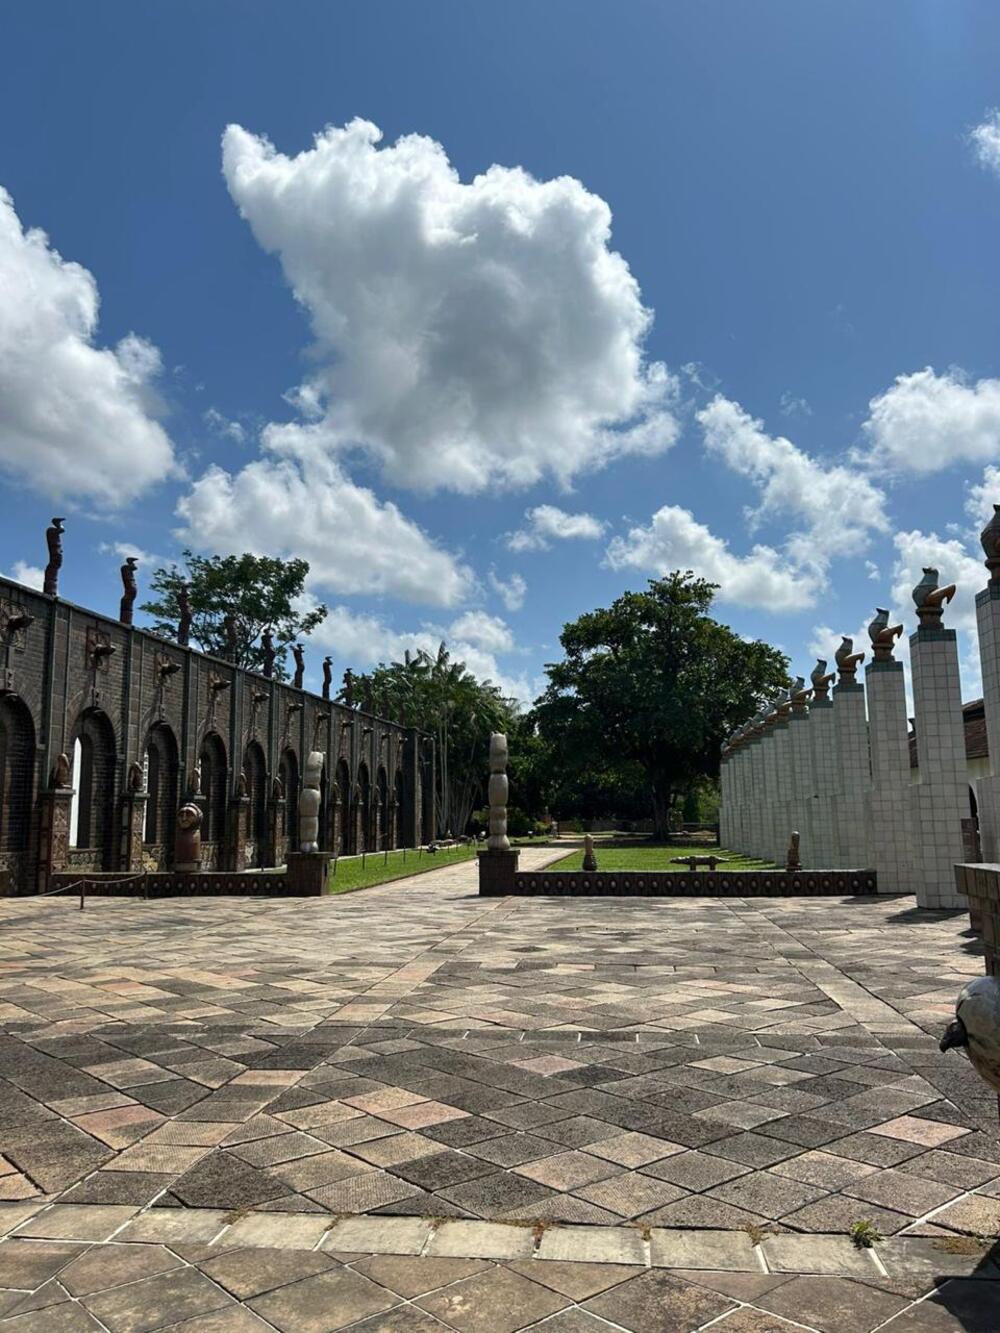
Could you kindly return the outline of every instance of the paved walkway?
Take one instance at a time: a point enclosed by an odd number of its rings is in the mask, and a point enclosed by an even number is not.
[[[1000,1232],[1000,1154],[996,1101],[958,1054],[940,1055],[935,1044],[963,981],[983,968],[962,916],[917,911],[911,900],[479,900],[469,864],[351,895],[293,902],[236,899],[90,900],[84,913],[64,898],[0,900],[0,1236],[0,1327],[14,1331],[186,1329],[186,1333],[341,1329],[500,1331],[539,1327],[551,1333],[715,1329],[721,1332],[940,1333],[1000,1329],[1000,1275],[990,1243]],[[870,1250],[855,1249],[845,1233],[863,1219],[887,1238]],[[552,854],[531,848],[521,862],[535,869]]]

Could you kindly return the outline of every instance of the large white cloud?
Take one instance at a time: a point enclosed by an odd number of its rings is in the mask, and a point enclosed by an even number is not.
[[[989,462],[1000,458],[1000,379],[986,378],[973,382],[956,369],[939,375],[929,366],[922,370],[898,376],[891,388],[871,400],[864,430],[868,439],[868,450],[857,451],[856,457],[870,466],[895,473],[932,474],[959,462]]]
[[[352,483],[336,462],[320,454],[300,460],[268,454],[232,475],[216,465],[209,469],[180,501],[177,512],[185,523],[178,536],[196,548],[236,554],[250,549],[262,554],[305,557],[310,563],[310,584],[315,588],[342,594],[387,595],[432,606],[451,607],[463,602],[475,584],[472,572],[459,558],[438,546],[418,525],[405,517],[393,503],[382,502],[369,490]]]
[[[10,195],[0,187],[0,468],[47,496],[60,500],[89,499],[109,508],[128,501],[177,470],[170,439],[155,418],[156,404],[150,386],[160,367],[159,351],[148,342],[131,333],[113,349],[95,346],[100,301],[95,280],[86,268],[63,259],[40,229],[23,230]]]
[[[675,442],[677,382],[662,365],[645,361],[643,343],[651,318],[628,266],[609,246],[611,215],[605,202],[569,176],[540,182],[523,169],[495,166],[463,184],[438,142],[413,134],[381,149],[379,128],[362,119],[318,135],[312,148],[289,158],[264,139],[232,124],[223,139],[223,170],[231,195],[263,248],[278,255],[288,280],[312,321],[317,368],[295,399],[322,426],[299,442],[294,426],[285,432],[285,448],[363,449],[380,462],[388,478],[399,486],[467,491],[531,485],[548,472],[563,482],[622,453],[656,453]]]
[[[453,661],[462,662],[479,679],[493,681],[507,695],[528,706],[541,691],[545,682],[528,678],[524,673],[510,673],[498,660],[498,655],[513,650],[513,637],[504,622],[483,612],[466,613],[448,625],[424,624],[413,630],[401,631],[393,628],[378,616],[356,612],[342,605],[331,607],[326,619],[311,636],[310,642],[331,652],[344,664],[364,670],[378,663],[402,659],[406,651],[413,653],[423,650],[435,656],[440,642],[446,642]]]
[[[984,120],[971,131],[969,137],[978,161],[987,169],[1000,175],[1000,110],[994,109],[987,114]]]
[[[888,529],[884,495],[859,469],[836,464],[824,465],[785,438],[766,434],[762,422],[751,417],[739,404],[718,395],[697,416],[708,452],[722,459],[729,468],[750,479],[759,490],[759,504],[749,512],[753,523],[765,518],[785,516],[803,527],[800,535],[824,551],[829,544],[829,532],[836,532],[838,545],[847,550],[866,544],[869,533]]]
[[[527,527],[507,534],[507,547],[514,552],[522,552],[549,549],[552,540],[596,539],[603,535],[608,524],[588,513],[570,513],[548,503],[526,510]]]
[[[607,549],[607,562],[614,570],[630,567],[661,576],[676,570],[689,570],[719,585],[719,600],[771,611],[796,611],[813,605],[821,578],[817,567],[797,564],[771,547],[756,544],[747,555],[734,555],[726,542],[696,520],[688,509],[667,505],[655,512],[648,526],[633,526],[625,536],[613,538]]]

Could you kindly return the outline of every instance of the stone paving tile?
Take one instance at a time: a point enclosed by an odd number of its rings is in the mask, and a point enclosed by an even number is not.
[[[834,1276],[799,1276],[758,1297],[755,1303],[767,1311],[792,1321],[798,1320],[825,1333],[865,1333],[892,1317],[910,1303],[907,1299],[879,1290],[869,1284]]]
[[[509,1269],[493,1268],[488,1271],[458,1282],[443,1290],[421,1298],[415,1303],[422,1309],[440,1319],[460,1333],[512,1333],[565,1308],[570,1303],[564,1296]]]
[[[113,1289],[84,1296],[81,1304],[112,1333],[143,1333],[163,1326],[169,1321],[176,1323],[230,1305],[230,1299],[222,1289],[194,1268],[184,1268],[139,1280]]]
[[[264,1247],[250,1247],[233,1250],[210,1258],[200,1264],[201,1271],[239,1300],[243,1301],[335,1267],[335,1261],[324,1253],[306,1250],[275,1249]]]
[[[660,1271],[648,1271],[585,1303],[584,1309],[634,1333],[642,1333],[657,1328],[695,1329],[725,1313],[735,1303],[730,1299]]]
[[[379,1285],[348,1269],[337,1267],[280,1287],[248,1301],[249,1307],[283,1333],[331,1333],[363,1318],[389,1309],[398,1302],[398,1298]]]

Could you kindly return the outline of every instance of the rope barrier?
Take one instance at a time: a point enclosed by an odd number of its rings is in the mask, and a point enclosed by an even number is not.
[[[62,885],[41,892],[34,896],[47,896],[79,889],[80,903],[80,910],[84,911],[86,887],[89,884],[99,885],[106,883],[111,883],[117,886],[140,880],[144,881],[144,898],[148,901],[148,889],[147,876],[144,872],[135,875],[108,880],[85,877],[66,885]]]

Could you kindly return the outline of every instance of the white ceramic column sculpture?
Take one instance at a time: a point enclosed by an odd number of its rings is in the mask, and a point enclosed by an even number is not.
[[[990,771],[989,776],[980,777],[976,783],[980,835],[983,862],[1000,863],[1000,506],[995,505],[993,517],[980,535],[990,576],[988,584],[976,597],[976,611]]]
[[[962,824],[970,809],[956,632],[942,626],[943,604],[953,598],[955,585],[942,588],[938,585],[938,570],[929,567],[913,592],[919,622],[917,631],[910,638],[912,680],[918,762],[918,785],[913,789],[914,847],[914,886],[919,907],[950,909],[967,906],[955,890],[954,865],[965,860]]]
[[[489,763],[490,770],[488,786],[489,816],[489,834],[487,842],[488,849],[496,851],[509,851],[510,844],[507,834],[508,780],[506,774],[508,751],[506,734],[494,733],[490,736]]]
[[[903,632],[902,625],[890,626],[888,610],[879,607],[868,628],[874,656],[865,671],[868,709],[872,782],[871,803],[873,826],[873,865],[877,872],[879,893],[910,893],[913,889],[912,849],[913,845],[910,754],[903,665],[893,658],[893,643]]]
[[[809,715],[809,736],[812,755],[813,789],[811,824],[814,849],[808,864],[817,868],[830,868],[836,865],[832,803],[836,777],[836,752],[833,719],[833,704],[829,697],[829,687],[835,676],[826,671],[827,661],[819,658],[810,678],[813,692]]]
[[[856,680],[856,670],[866,654],[855,653],[852,639],[844,637],[835,655],[839,676],[834,692],[834,726],[837,756],[837,792],[833,801],[838,868],[865,869],[871,866],[870,764],[864,686]]]
[[[812,753],[810,742],[808,701],[811,691],[805,687],[804,677],[796,678],[791,690],[791,711],[789,717],[790,781],[792,794],[789,806],[790,829],[800,833],[800,858],[802,867],[814,867],[818,865],[815,854],[811,816],[813,786]]]
[[[303,853],[315,853],[319,851],[318,839],[319,835],[320,789],[322,771],[325,757],[322,752],[314,751],[309,753],[305,766],[302,790],[299,797],[299,850]]]

